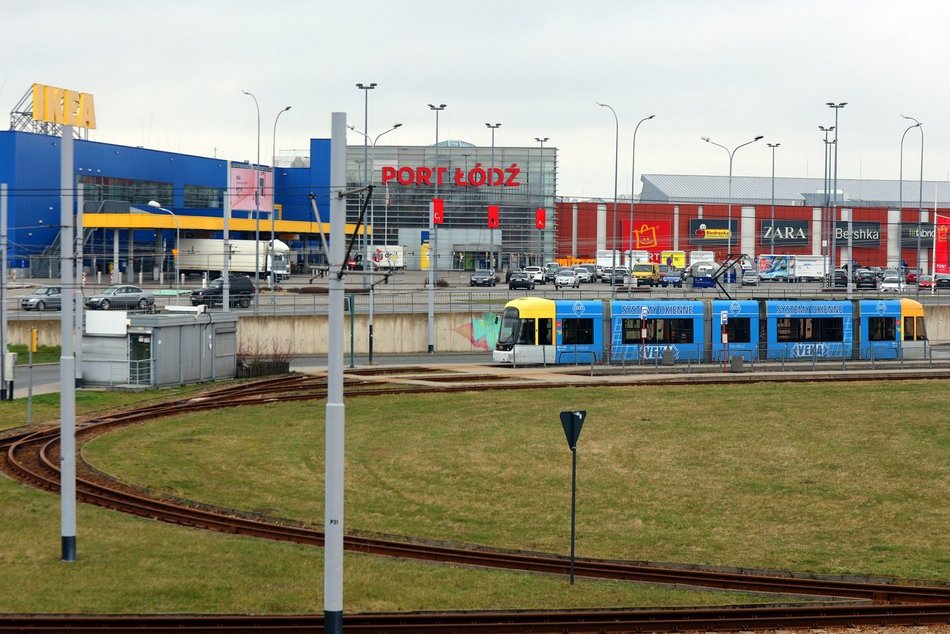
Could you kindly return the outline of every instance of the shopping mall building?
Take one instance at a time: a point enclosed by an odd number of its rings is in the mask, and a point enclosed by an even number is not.
[[[838,265],[852,258],[864,265],[893,266],[917,261],[918,243],[922,268],[930,270],[936,234],[938,261],[946,262],[946,230],[934,224],[935,215],[950,216],[950,183],[879,181],[838,179],[835,197],[821,178],[774,178],[767,178],[734,176],[731,190],[726,176],[643,175],[640,201],[566,200],[557,198],[557,147],[481,147],[452,139],[427,146],[377,146],[371,151],[360,143],[347,147],[346,184],[353,191],[347,201],[347,232],[352,237],[365,201],[368,231],[360,230],[356,246],[403,245],[408,269],[427,268],[434,258],[438,270],[463,270],[494,265],[498,269],[569,259],[591,260],[603,250],[643,250],[658,260],[663,251],[712,250],[720,260],[730,251],[754,257],[768,253],[815,255],[834,253]],[[103,271],[114,265],[143,272],[174,269],[170,251],[175,238],[221,238],[226,204],[231,208],[231,238],[268,240],[270,228],[293,249],[292,261],[301,269],[323,262],[318,231],[329,219],[330,139],[311,139],[307,152],[279,153],[276,167],[85,140],[82,126],[74,143],[73,178],[82,188],[84,265],[91,271]],[[20,102],[11,115],[11,130],[0,132],[0,183],[7,185],[7,264],[24,276],[58,276],[62,125],[40,121],[29,103]],[[433,198],[443,201],[434,228],[429,230]],[[375,184],[368,202],[359,191],[366,181]],[[260,196],[254,196],[254,180],[260,181]]]

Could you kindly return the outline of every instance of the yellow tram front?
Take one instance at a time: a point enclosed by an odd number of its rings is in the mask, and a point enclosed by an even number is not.
[[[552,363],[556,357],[554,342],[555,312],[555,301],[538,297],[526,297],[513,300],[507,303],[502,314],[497,342],[492,358],[496,363],[509,364],[521,364]]]

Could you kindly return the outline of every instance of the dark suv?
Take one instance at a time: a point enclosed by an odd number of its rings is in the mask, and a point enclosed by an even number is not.
[[[232,307],[237,306],[243,308],[249,307],[256,292],[253,282],[247,275],[231,275],[229,279],[229,302]],[[210,307],[221,306],[223,302],[223,280],[219,278],[212,281],[209,286],[197,289],[192,292],[190,297],[192,306],[205,305]]]

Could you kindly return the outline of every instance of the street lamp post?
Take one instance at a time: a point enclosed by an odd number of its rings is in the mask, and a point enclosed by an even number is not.
[[[491,130],[491,151],[490,166],[488,172],[488,185],[491,185],[492,171],[494,167],[495,130],[502,125],[500,123],[490,124],[489,122],[484,124]],[[494,235],[494,227],[490,227],[490,247],[489,251],[490,255],[489,260],[489,267],[494,275],[495,268]]]
[[[634,227],[634,216],[635,184],[636,184],[635,173],[636,143],[637,133],[640,125],[645,121],[653,119],[656,115],[649,115],[638,122],[634,131],[632,147],[631,184],[630,212],[629,217],[629,241],[631,253],[635,249],[634,238],[635,234]],[[631,280],[636,279],[631,276]],[[628,289],[632,288],[628,284]]]
[[[543,176],[544,172],[543,157],[543,149],[544,143],[548,141],[548,137],[541,138],[535,136],[535,141],[540,143],[539,158],[539,195],[541,202],[541,208],[546,210],[546,202],[544,193]],[[543,247],[543,229],[538,228],[538,266],[544,266]]]
[[[916,265],[918,280],[916,285],[915,296],[919,301],[920,292],[919,277],[923,272],[920,255],[921,247],[921,225],[923,212],[922,201],[923,167],[923,153],[924,137],[922,123],[913,117],[901,115],[902,118],[914,121],[916,125],[908,127],[904,134],[914,127],[919,127],[921,138],[920,173],[919,187],[918,214],[916,245]],[[903,142],[904,138],[902,135],[901,150],[901,200],[902,198],[902,164]]]
[[[256,223],[255,232],[255,287],[259,289],[260,269],[259,247],[260,231],[260,180],[259,176],[260,154],[260,111],[258,101],[255,95],[247,91],[241,91],[246,95],[250,96],[254,101],[257,113],[257,149],[256,162],[254,167],[255,185],[255,219]],[[259,312],[259,293],[254,292],[255,306],[255,313]]]
[[[611,111],[615,120],[615,153],[614,186],[613,223],[612,271],[611,274],[611,294],[612,298],[616,299],[616,276],[612,273],[617,267],[617,206],[618,165],[619,163],[619,120],[613,107],[607,104],[596,102],[597,106],[606,107]]]
[[[837,197],[837,178],[838,156],[838,131],[839,125],[838,120],[839,110],[846,106],[846,102],[835,103],[827,101],[826,105],[835,110],[835,124],[834,129],[835,133],[834,146],[834,171],[832,191],[832,228],[831,241],[832,267],[834,267],[834,263],[837,258],[836,249],[836,240],[837,206],[838,202]],[[850,274],[848,288],[850,293],[853,278]],[[852,267],[849,260],[849,273]],[[853,259],[849,252],[849,259]]]
[[[175,246],[175,250],[180,249],[180,226],[176,215],[170,210],[162,207],[158,201],[151,200],[147,203],[149,207],[165,212],[171,215],[175,223],[176,235]],[[175,303],[178,304],[180,295],[180,282],[178,258],[173,251],[173,256],[175,264],[176,296]]]
[[[772,164],[771,187],[771,243],[770,250],[771,254],[775,253],[774,245],[775,233],[775,229],[774,225],[775,219],[775,149],[781,145],[780,143],[767,143],[767,146],[772,149]]]
[[[435,268],[436,261],[430,249],[429,266],[429,276],[427,310],[427,325],[428,353],[432,355],[435,351],[434,344],[434,289],[436,281]],[[435,112],[435,168],[436,174],[438,169],[439,127],[439,113],[446,108],[446,104],[428,104],[429,109]],[[434,243],[433,237],[435,232],[433,204],[430,200],[429,211],[429,227],[430,241]],[[438,178],[435,178],[435,197],[438,197]]]
[[[728,257],[732,256],[732,190],[733,160],[736,151],[740,148],[755,142],[764,138],[764,136],[758,135],[752,140],[737,146],[731,150],[721,144],[711,141],[710,137],[700,137],[706,142],[719,147],[725,150],[729,157],[728,196]],[[727,272],[726,285],[731,294],[731,272]]]
[[[829,191],[830,183],[830,151],[834,141],[829,141],[828,136],[830,132],[834,131],[834,126],[826,127],[819,125],[819,130],[825,133],[824,142],[823,188],[824,196],[821,218],[821,255],[826,258],[830,265],[830,274],[827,281],[829,288],[834,288],[834,273],[836,268],[834,265],[834,258],[827,254],[827,249],[830,244],[830,232],[828,228],[828,222],[827,215],[829,214],[830,202],[830,195]],[[848,276],[850,276],[851,268],[849,263],[848,270]]]
[[[375,89],[377,83],[373,82],[368,84],[356,83],[356,87],[364,92],[364,146],[363,169],[363,185],[369,185],[368,168],[369,170],[368,155],[368,99],[369,91]],[[366,260],[368,254],[368,224],[364,222],[363,231],[362,250],[363,254],[364,270],[367,265]],[[369,277],[364,276],[362,281],[364,290],[371,282]]]
[[[373,364],[374,340],[374,321],[375,283],[371,283],[369,289],[368,341],[368,363]],[[370,166],[369,173],[372,179],[375,179],[375,150],[376,144],[380,137],[401,127],[403,123],[396,123],[389,129],[377,135],[371,144],[370,161]],[[373,224],[374,228],[374,233],[369,235],[372,241],[375,233],[374,216],[374,197],[370,197],[370,213],[369,224]],[[364,133],[357,130],[352,126],[347,126],[352,130],[362,135],[368,142],[368,136]],[[367,262],[367,266],[375,266]]]
[[[272,307],[275,307],[275,295],[273,291],[277,281],[274,269],[276,236],[275,238],[275,211],[273,205],[275,200],[272,200],[271,218],[270,261],[271,289],[272,289],[271,298]],[[285,106],[276,116],[274,121],[272,151],[272,199],[275,198],[276,190],[276,135],[277,123],[281,115],[285,112],[290,110],[292,106]]]

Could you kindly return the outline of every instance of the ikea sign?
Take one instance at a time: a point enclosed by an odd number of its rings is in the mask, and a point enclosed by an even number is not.
[[[93,95],[86,93],[33,83],[33,105],[32,118],[36,121],[41,121],[55,124],[75,126],[90,129],[96,129],[94,101]]]

